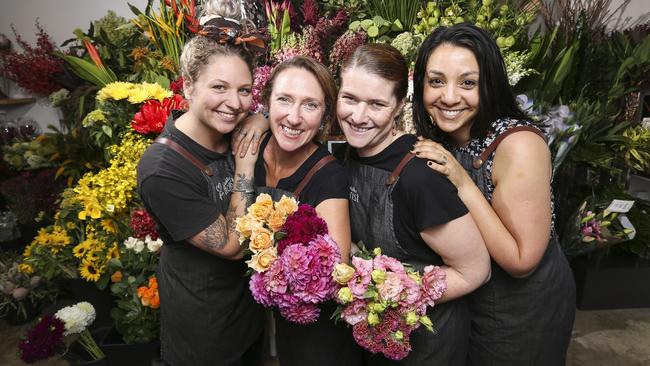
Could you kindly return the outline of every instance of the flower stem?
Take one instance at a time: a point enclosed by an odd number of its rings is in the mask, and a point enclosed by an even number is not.
[[[93,338],[88,329],[86,329],[80,333],[79,342],[90,355],[94,360],[98,360],[106,356],[99,347]]]

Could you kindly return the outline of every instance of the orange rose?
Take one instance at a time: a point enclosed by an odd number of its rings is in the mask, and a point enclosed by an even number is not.
[[[275,205],[275,209],[278,211],[282,212],[285,216],[293,213],[297,210],[298,206],[298,205],[297,201],[293,198],[287,197],[288,196],[283,196]]]
[[[277,258],[277,253],[276,248],[272,247],[259,252],[252,256],[250,260],[246,262],[248,266],[258,272],[263,272],[267,270],[273,263]]]
[[[268,230],[264,228],[259,228],[252,233],[251,239],[249,247],[255,254],[263,250],[272,247],[273,243],[272,233]]]
[[[276,232],[281,229],[284,224],[286,220],[286,215],[281,211],[275,210],[274,209],[269,216],[268,221],[268,226],[274,231],[272,232]]]
[[[268,205],[259,203],[255,203],[248,207],[248,211],[252,219],[258,221],[264,221],[267,219],[273,208],[272,203]]]

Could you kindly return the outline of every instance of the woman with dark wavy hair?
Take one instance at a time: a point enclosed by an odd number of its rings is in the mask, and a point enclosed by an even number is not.
[[[575,312],[575,288],[568,264],[559,247],[554,227],[551,185],[551,155],[542,132],[528,120],[518,106],[509,85],[502,56],[493,38],[486,31],[464,22],[454,26],[437,28],[422,44],[417,57],[414,75],[414,118],[418,134],[430,140],[421,140],[414,146],[416,155],[430,160],[427,165],[432,169],[446,175],[457,188],[459,196],[475,219],[492,259],[492,277],[488,283],[468,296],[472,326],[470,336],[469,365],[564,365]]]

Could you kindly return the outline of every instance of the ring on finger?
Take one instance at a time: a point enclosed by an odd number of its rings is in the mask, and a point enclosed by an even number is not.
[[[445,165],[448,163],[448,160],[446,156],[444,155],[443,154],[442,160],[442,164]]]

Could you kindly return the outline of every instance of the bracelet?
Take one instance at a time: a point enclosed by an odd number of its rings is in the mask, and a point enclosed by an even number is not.
[[[251,188],[252,189],[240,189],[232,188],[231,191],[234,192],[242,193],[246,194],[250,194],[255,192],[255,189]]]

